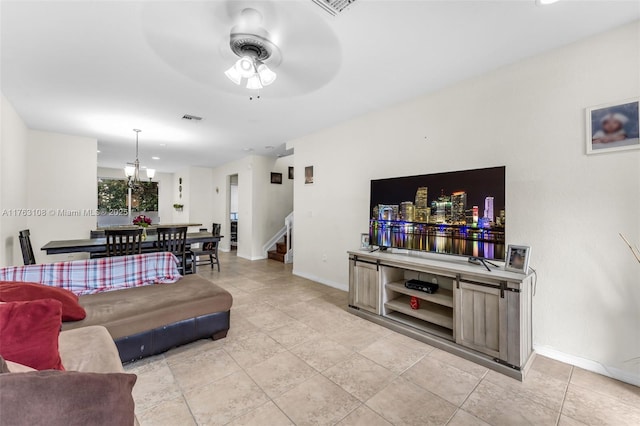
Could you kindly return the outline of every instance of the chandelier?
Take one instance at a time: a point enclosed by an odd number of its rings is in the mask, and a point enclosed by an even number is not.
[[[128,179],[127,187],[133,190],[137,190],[141,188],[140,176],[140,164],[138,156],[138,149],[139,145],[138,138],[141,131],[140,129],[133,129],[134,132],[136,132],[136,150],[135,161],[132,163],[127,163],[124,169],[125,174]],[[147,178],[151,181],[155,175],[155,169],[146,169]]]
[[[276,80],[277,75],[264,63],[271,58],[272,63],[278,64],[280,55],[278,47],[271,41],[271,37],[268,31],[261,27],[262,15],[255,9],[248,8],[241,11],[238,24],[231,29],[230,36],[230,47],[232,51],[239,59],[224,74],[237,85],[241,85],[243,78],[247,80],[246,89],[258,90],[270,85]]]

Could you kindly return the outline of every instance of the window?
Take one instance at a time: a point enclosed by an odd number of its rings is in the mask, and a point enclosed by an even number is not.
[[[113,225],[121,225],[130,224],[133,216],[142,213],[152,218],[153,223],[158,223],[159,219],[158,212],[158,182],[141,182],[141,186],[139,190],[129,192],[127,184],[127,180],[121,179],[98,178],[98,209],[99,211],[97,227],[103,227]],[[129,204],[131,208],[131,217],[129,214]],[[128,199],[131,192],[131,200]]]

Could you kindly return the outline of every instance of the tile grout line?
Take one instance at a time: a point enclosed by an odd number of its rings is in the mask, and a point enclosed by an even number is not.
[[[569,385],[571,384],[571,380],[574,372],[575,367],[571,365],[571,371],[565,387],[565,392],[564,390],[562,401],[558,415],[557,421],[556,422],[556,426],[558,426],[563,412],[564,406],[568,392]]]
[[[447,421],[446,426],[450,423],[458,412],[458,411],[462,410],[462,406],[466,403],[469,398],[476,390],[486,377],[489,371],[489,369],[483,373],[482,377],[480,377],[478,381],[474,387],[456,409],[449,420]],[[486,423],[489,423],[477,417],[474,413],[467,413],[474,417]],[[452,367],[464,372],[464,371],[454,366]]]

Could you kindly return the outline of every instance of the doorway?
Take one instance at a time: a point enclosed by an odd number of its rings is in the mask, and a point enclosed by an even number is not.
[[[238,247],[238,227],[239,223],[238,210],[238,194],[239,184],[238,174],[229,175],[229,192],[228,190],[229,197],[228,202],[229,210],[228,208],[229,215],[228,215],[230,235],[229,234],[230,242],[230,251],[237,251]]]

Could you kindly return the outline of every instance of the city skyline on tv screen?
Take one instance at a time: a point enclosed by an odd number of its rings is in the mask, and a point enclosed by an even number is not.
[[[437,209],[444,206],[436,204],[441,200],[445,203],[451,202],[453,194],[465,195],[466,200],[460,200],[467,215],[473,215],[473,207],[478,207],[478,219],[482,219],[485,215],[485,209],[488,197],[493,198],[493,216],[492,221],[494,225],[500,222],[500,212],[505,210],[505,166],[497,167],[393,178],[372,180],[371,187],[370,219],[381,219],[373,214],[378,206],[397,206],[399,212],[403,203],[411,202],[416,207],[419,188],[427,188],[426,200],[430,219],[427,223],[436,223],[455,224],[450,212],[445,211],[444,222],[442,214],[436,219]],[[389,220],[395,220],[411,222],[422,222],[419,220],[411,220],[401,217],[397,217]],[[448,210],[449,206],[445,204],[443,209]]]
[[[503,259],[505,250],[505,228],[508,218],[505,209],[505,166],[376,180],[371,180],[370,217],[370,241],[371,245],[494,259]]]

